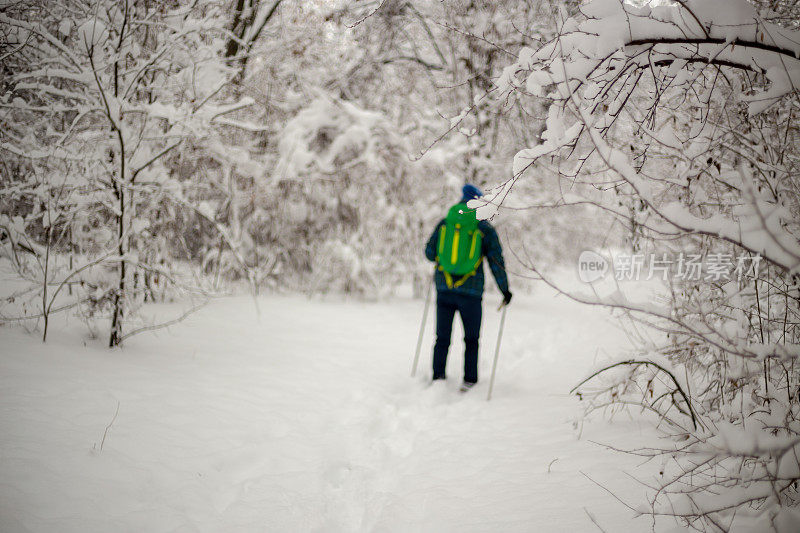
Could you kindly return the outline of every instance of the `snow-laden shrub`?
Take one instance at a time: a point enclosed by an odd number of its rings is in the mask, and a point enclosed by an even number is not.
[[[280,232],[272,238],[285,247],[285,254],[297,273],[293,282],[313,291],[334,290],[374,295],[389,293],[399,282],[406,280],[420,261],[426,228],[422,228],[416,214],[441,185],[425,183],[425,172],[433,169],[425,163],[409,161],[407,147],[381,112],[364,110],[353,103],[321,95],[299,112],[284,127],[279,145],[279,157],[265,187],[274,202],[273,219]]]
[[[155,298],[156,280],[174,282],[181,276],[172,269],[182,235],[153,233],[164,228],[166,197],[181,205],[184,185],[171,178],[166,160],[190,140],[201,138],[227,115],[252,103],[245,99],[226,103],[218,92],[227,81],[227,69],[218,57],[223,43],[214,38],[225,21],[214,2],[196,2],[185,9],[171,2],[138,3],[133,2],[62,0],[54,2],[23,2],[6,5],[0,15],[3,36],[14,38],[0,44],[4,73],[0,96],[4,111],[0,121],[0,153],[14,170],[2,176],[2,213],[15,222],[6,225],[0,236],[12,257],[28,256],[15,262],[20,278],[28,281],[30,297],[40,301],[38,313],[26,314],[27,318],[43,317],[45,337],[49,312],[88,306],[88,313],[110,320],[109,345],[116,346],[133,331],[137,309],[146,298]],[[58,304],[55,297],[71,296],[69,303]]]
[[[539,49],[525,49],[499,80],[505,98],[547,97],[551,102],[541,144],[517,153],[513,177],[495,189],[480,212],[490,215],[518,181],[550,181],[538,203],[543,207],[586,206],[614,219],[626,236],[629,257],[639,255],[641,262],[610,262],[610,276],[645,281],[653,272],[663,285],[647,302],[598,280],[595,285],[578,288],[556,285],[535,263],[529,266],[574,299],[591,304],[610,306],[625,320],[636,349],[591,372],[576,390],[591,411],[635,406],[654,415],[669,439],[661,448],[633,451],[663,462],[662,478],[646,482],[651,489],[645,513],[674,516],[684,525],[702,531],[797,531],[800,473],[800,295],[797,274],[800,263],[800,124],[797,113],[800,78],[800,34],[788,21],[797,14],[795,5],[773,3],[771,12],[745,0],[634,4],[620,0],[596,0],[583,4],[575,17],[563,19],[559,35]]]

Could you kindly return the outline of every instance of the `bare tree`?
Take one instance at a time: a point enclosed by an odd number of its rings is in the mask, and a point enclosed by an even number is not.
[[[20,174],[7,185],[12,194],[18,194],[17,181],[44,174],[46,183],[59,184],[58,188],[39,188],[26,193],[29,206],[6,206],[24,219],[18,227],[31,239],[43,243],[44,257],[35,257],[45,265],[41,312],[47,317],[54,303],[46,304],[53,252],[81,256],[84,263],[67,268],[56,283],[80,278],[91,291],[80,298],[96,312],[110,314],[109,346],[117,346],[124,337],[123,324],[152,290],[142,280],[178,278],[167,262],[175,255],[168,249],[156,250],[148,228],[157,221],[155,207],[172,197],[181,205],[182,187],[165,164],[187,140],[203,137],[227,116],[251,104],[247,99],[226,103],[216,98],[231,76],[221,60],[221,40],[207,37],[224,34],[224,19],[202,1],[183,7],[167,2],[88,2],[65,0],[61,2],[21,2],[0,14],[0,21],[7,30],[10,51],[3,54],[3,65],[13,73],[4,84],[1,150],[19,162]],[[53,250],[54,221],[36,215],[40,212],[56,213],[64,231],[69,230],[70,238]],[[114,269],[114,282],[107,274]]]
[[[234,5],[232,19],[229,26],[229,35],[223,56],[235,63],[237,72],[236,79],[240,82],[244,76],[252,49],[265,27],[276,13],[282,0],[273,0],[262,2],[258,0],[232,0]]]

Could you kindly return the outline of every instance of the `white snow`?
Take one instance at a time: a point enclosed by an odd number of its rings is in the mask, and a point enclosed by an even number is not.
[[[509,310],[492,402],[485,401],[499,319],[496,294],[485,297],[479,386],[465,396],[458,393],[462,355],[460,325],[455,326],[446,383],[428,387],[425,376],[409,377],[423,303],[406,298],[378,303],[268,295],[259,299],[260,317],[250,297],[220,300],[167,331],[133,337],[123,350],[108,351],[101,342],[82,339],[80,323],[52,324],[48,345],[20,329],[0,329],[0,532],[67,532],[456,531],[594,531],[590,515],[607,531],[645,531],[650,520],[636,517],[590,478],[637,507],[644,504],[644,491],[623,472],[644,476],[658,465],[636,467],[640,460],[613,452],[589,441],[635,446],[653,439],[652,429],[626,419],[609,422],[599,417],[582,427],[580,437],[572,422],[581,405],[568,391],[599,356],[616,354],[626,343],[602,311],[542,292],[533,297],[517,294]],[[428,376],[433,327],[428,325],[421,367]]]
[[[87,52],[94,52],[94,48],[104,43],[108,38],[108,32],[104,23],[100,20],[96,18],[86,20],[78,29],[79,42],[83,50]]]

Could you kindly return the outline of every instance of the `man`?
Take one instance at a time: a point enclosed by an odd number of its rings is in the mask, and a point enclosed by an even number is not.
[[[465,336],[464,376],[461,391],[466,392],[478,382],[478,350],[482,310],[482,297],[484,286],[483,263],[487,261],[503,298],[503,304],[507,305],[511,300],[501,247],[496,231],[487,221],[476,221],[474,211],[465,206],[468,201],[484,195],[475,185],[467,184],[463,187],[461,201],[451,208],[447,218],[440,221],[427,243],[425,253],[428,260],[436,262],[435,282],[437,290],[437,312],[436,341],[433,353],[433,381],[446,379],[445,370],[455,312],[459,312],[463,325]]]

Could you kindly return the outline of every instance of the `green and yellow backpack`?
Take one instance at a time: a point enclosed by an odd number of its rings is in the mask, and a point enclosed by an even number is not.
[[[460,286],[476,273],[482,259],[481,247],[483,234],[478,228],[478,223],[474,209],[469,209],[465,203],[458,203],[450,208],[445,219],[445,224],[441,227],[438,239],[437,260],[439,270],[443,272],[448,288],[455,288]],[[454,280],[455,276],[461,279]]]

